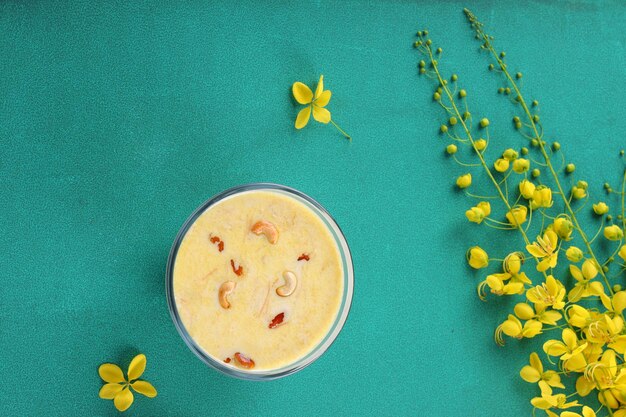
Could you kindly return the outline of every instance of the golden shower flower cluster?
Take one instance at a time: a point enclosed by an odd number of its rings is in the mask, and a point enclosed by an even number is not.
[[[477,287],[478,296],[483,300],[496,296],[508,296],[517,299],[513,309],[495,330],[495,342],[503,346],[506,339],[542,338],[540,351],[530,353],[530,362],[519,371],[522,379],[537,386],[537,396],[530,400],[535,412],[540,409],[549,417],[626,416],[626,327],[624,321],[626,294],[619,283],[626,277],[626,246],[623,239],[626,226],[626,168],[618,191],[604,183],[607,201],[598,201],[589,208],[590,185],[577,177],[575,164],[565,162],[560,143],[546,140],[537,100],[527,101],[521,91],[522,72],[512,73],[505,61],[506,52],[497,52],[492,42],[494,38],[484,32],[483,26],[467,8],[465,13],[482,47],[494,59],[487,69],[502,77],[505,83],[497,92],[511,101],[517,114],[512,120],[514,128],[525,140],[520,148],[501,148],[495,154],[489,150],[500,145],[492,142],[489,119],[485,117],[475,119],[468,107],[468,91],[460,86],[458,76],[443,77],[439,64],[443,49],[434,46],[427,30],[418,31],[414,46],[425,58],[418,63],[418,73],[434,80],[436,86],[432,98],[445,114],[445,122],[438,127],[439,134],[446,140],[445,151],[450,158],[464,168],[455,181],[459,190],[473,200],[464,215],[470,223],[494,229],[494,234],[503,234],[499,242],[517,242],[515,251],[493,254],[479,246],[469,247],[466,258],[471,268],[486,271]],[[582,227],[578,216],[585,211],[592,212],[599,222],[589,234]],[[487,177],[487,184],[473,184],[471,170],[483,171],[479,178]],[[569,380],[573,391],[568,391],[563,380]],[[616,213],[610,207],[619,207]]]

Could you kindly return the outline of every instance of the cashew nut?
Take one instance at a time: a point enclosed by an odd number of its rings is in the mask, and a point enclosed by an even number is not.
[[[227,281],[222,283],[219,289],[218,298],[220,305],[225,309],[229,309],[231,305],[227,297],[229,296],[236,286],[236,283],[232,281]]]
[[[251,229],[252,232],[257,235],[264,234],[270,244],[274,244],[277,243],[279,234],[277,229],[273,223],[262,220],[254,224]]]
[[[283,273],[283,277],[285,284],[277,288],[276,292],[279,296],[284,297],[290,296],[295,290],[297,286],[297,277],[292,271],[286,271]]]

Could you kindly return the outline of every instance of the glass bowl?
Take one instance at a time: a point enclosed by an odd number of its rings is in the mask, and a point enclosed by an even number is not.
[[[169,310],[173,321],[180,335],[192,352],[207,365],[227,375],[246,380],[269,380],[283,377],[298,372],[318,359],[331,345],[342,329],[349,313],[353,295],[354,285],[353,267],[350,249],[340,228],[327,211],[316,201],[300,191],[281,185],[269,183],[254,183],[234,187],[216,195],[205,202],[186,220],[177,235],[169,255],[166,272],[166,293]],[[335,240],[341,256],[344,283],[341,304],[337,315],[327,334],[317,346],[304,356],[292,363],[276,369],[262,370],[246,370],[235,368],[213,358],[200,347],[188,333],[180,318],[176,304],[173,287],[173,280],[174,266],[179,247],[188,230],[201,214],[217,203],[228,197],[248,191],[269,191],[288,196],[302,203],[315,213],[328,228]]]

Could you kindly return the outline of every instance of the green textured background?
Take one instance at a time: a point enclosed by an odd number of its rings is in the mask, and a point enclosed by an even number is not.
[[[469,92],[472,113],[491,117],[493,139],[519,148],[523,141],[509,128],[514,109],[495,93],[499,80],[487,72],[488,57],[479,53],[461,9],[470,5],[508,53],[511,70],[524,70],[527,94],[540,99],[548,137],[558,139],[583,178],[598,178],[591,191],[599,193],[602,181],[618,179],[622,169],[615,152],[624,145],[625,7],[623,2],[534,1],[523,5],[510,1],[468,3],[420,1],[352,2],[82,2],[6,1],[0,4],[0,241],[0,414],[4,416],[116,415],[112,402],[98,399],[98,364],[111,360],[125,366],[137,351],[148,354],[146,378],[160,390],[157,399],[138,398],[127,416],[325,416],[329,415],[514,416],[530,414],[528,399],[536,390],[516,377],[532,345],[518,342],[499,349],[492,341],[492,329],[505,317],[507,301],[480,302],[473,291],[479,279],[463,263],[466,246],[488,240],[466,224],[463,213],[469,203],[450,186],[461,169],[443,158],[443,143],[436,133],[443,114],[431,102],[432,84],[416,76],[417,55],[411,46],[415,30],[426,25],[445,52],[441,67],[457,72]],[[355,263],[356,289],[352,312],[338,340],[322,358],[299,374],[270,383],[251,383],[228,378],[204,366],[185,346],[169,318],[164,291],[164,270],[170,245],[185,218],[208,197],[234,185],[257,181],[278,182],[300,189],[325,205],[342,227],[351,246]],[[349,144],[330,126],[314,124],[299,132],[292,127],[297,112],[289,88],[296,79],[313,85],[321,72],[334,96],[327,108],[355,139]]]

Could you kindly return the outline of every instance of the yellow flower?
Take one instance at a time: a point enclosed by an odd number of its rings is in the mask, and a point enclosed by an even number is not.
[[[568,323],[573,326],[582,329],[586,328],[590,325],[593,320],[590,311],[581,306],[574,304],[567,310],[568,316]]]
[[[522,265],[524,261],[524,255],[520,252],[513,252],[506,256],[503,262],[503,267],[504,271],[510,274],[514,275],[519,273],[521,269],[521,265]]]
[[[495,170],[502,173],[507,171],[509,168],[509,164],[510,164],[509,160],[502,158],[499,159],[498,158],[494,164],[494,166]]]
[[[537,270],[541,272],[545,271],[549,268],[553,268],[556,266],[558,258],[558,237],[553,231],[549,230],[544,233],[543,237],[537,237],[537,241],[530,245],[526,246],[527,251],[538,259],[541,259],[537,266]]]
[[[472,268],[477,269],[486,268],[484,267],[488,266],[489,260],[488,255],[485,250],[484,250],[478,246],[474,246],[469,249],[466,255],[468,262]]]
[[[596,213],[594,214],[601,215],[606,214],[609,210],[609,206],[605,203],[604,202],[600,202],[596,204],[593,204],[593,211]]]
[[[531,400],[531,403],[534,407],[545,410],[548,412],[550,408],[554,408],[565,409],[577,406],[579,406],[577,401],[567,403],[567,398],[565,394],[552,394],[552,389],[547,382],[543,381],[539,381],[539,386],[541,390],[541,397],[536,397]]]
[[[552,230],[557,233],[558,237],[566,241],[571,240],[571,236],[574,228],[572,222],[568,218],[564,217],[557,217],[554,221],[552,226]]]
[[[479,138],[481,139],[476,140],[474,144],[475,148],[479,151],[480,151],[484,150],[487,146],[487,142],[485,139]]]
[[[297,102],[307,106],[298,113],[295,124],[296,129],[300,129],[307,125],[312,112],[315,120],[325,124],[329,123],[331,119],[331,115],[329,111],[324,108],[330,100],[332,92],[328,90],[324,90],[323,75],[321,75],[314,95],[310,88],[306,85],[300,82],[295,82],[292,87],[292,93]]]
[[[530,161],[526,159],[522,158],[520,158],[513,161],[513,171],[520,174],[525,172],[529,170],[530,166]]]
[[[486,202],[480,202],[478,205],[466,211],[466,216],[470,222],[474,222],[478,224],[482,222],[485,217],[488,217],[491,211],[490,203]]]
[[[539,321],[533,320],[528,320],[523,326],[519,319],[513,315],[509,315],[507,320],[502,323],[499,327],[500,331],[508,336],[519,339],[526,338],[531,338],[541,333],[542,325]]]
[[[603,293],[599,295],[604,306],[608,311],[612,313],[621,314],[624,309],[626,309],[626,291],[619,291],[610,297]]]
[[[545,282],[530,289],[526,292],[527,299],[536,305],[549,306],[556,310],[560,310],[564,308],[565,304],[564,299],[566,291],[562,283],[554,278],[552,275],[548,275]]]
[[[520,182],[519,187],[520,193],[524,198],[528,200],[533,198],[534,192],[536,188],[536,186],[531,182],[525,179]]]
[[[582,298],[593,296],[599,296],[604,293],[604,287],[599,281],[591,282],[598,274],[598,270],[595,265],[595,262],[591,260],[586,260],[582,266],[582,270],[574,265],[570,265],[570,272],[577,282],[568,295],[569,302],[576,302]]]
[[[578,248],[574,246],[570,246],[566,251],[566,255],[567,259],[571,262],[578,262],[583,259],[583,252]]]
[[[574,331],[568,328],[567,328],[562,331],[562,341],[554,340],[549,340],[544,343],[543,348],[545,353],[551,356],[558,356],[563,363],[566,370],[577,371],[586,366],[586,362],[582,353],[588,344],[587,342],[579,341]]]
[[[549,386],[564,389],[565,387],[562,383],[559,375],[556,371],[550,370],[544,372],[544,368],[538,354],[534,352],[530,354],[530,364],[523,367],[520,372],[521,378],[527,382],[532,383],[536,383],[540,381],[545,381]]]
[[[132,405],[134,398],[130,388],[139,393],[151,398],[157,395],[156,389],[147,381],[139,380],[145,369],[146,365],[146,356],[143,354],[139,354],[132,359],[127,372],[128,378],[124,377],[123,372],[119,366],[111,363],[106,363],[101,365],[98,370],[100,376],[106,383],[99,391],[100,398],[105,399],[112,399],[117,410],[121,411],[125,411]]]
[[[485,282],[490,288],[492,293],[498,295],[505,295],[522,294],[524,289],[523,283],[517,280],[515,280],[505,283],[505,281],[509,280],[512,276],[506,273],[501,273],[497,274],[492,274],[487,276]],[[483,290],[479,285],[479,292]]]
[[[572,197],[575,199],[581,199],[585,197],[586,197],[586,189],[577,186],[573,186],[572,191]]]
[[[504,151],[502,155],[503,158],[509,161],[513,161],[518,158],[518,152],[513,149],[509,148]]]
[[[622,239],[624,235],[622,230],[619,226],[615,225],[610,225],[612,226],[606,226],[603,233],[605,238],[609,240],[614,241],[620,240]]]
[[[626,245],[623,245],[620,249],[617,255],[625,261],[626,261]]]
[[[626,398],[626,369],[619,369],[617,365],[615,350],[607,349],[603,354],[601,359],[598,365],[593,368],[593,379],[597,381],[598,389],[602,391],[602,395],[598,395],[598,399],[602,404],[614,409],[620,406],[619,398]]]
[[[537,186],[533,194],[532,202],[535,207],[542,207],[547,208],[551,207],[553,203],[552,198],[552,192],[550,188],[543,186]]]
[[[446,148],[446,152],[450,155],[452,155],[456,153],[457,151],[457,146],[454,144],[448,144]]]
[[[517,205],[512,208],[506,213],[506,217],[510,224],[514,226],[518,226],[522,224],[526,221],[527,217],[527,211],[528,211],[526,206]]]
[[[470,186],[472,182],[472,177],[470,173],[469,173],[462,175],[457,178],[456,183],[457,186],[462,189],[466,188]]]

